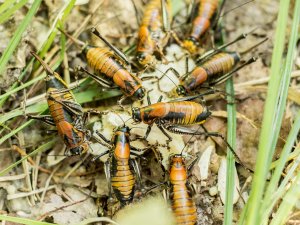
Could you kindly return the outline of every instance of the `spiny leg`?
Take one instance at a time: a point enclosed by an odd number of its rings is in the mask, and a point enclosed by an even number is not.
[[[143,194],[144,192],[142,184],[142,181],[140,169],[138,164],[136,160],[134,159],[130,159],[130,162],[133,168],[136,175],[138,186],[137,190],[138,188],[142,193]]]
[[[232,41],[229,42],[216,48],[206,52],[206,53],[201,56],[196,60],[196,64],[200,64],[208,58],[209,58],[218,53],[222,50],[231,45],[241,40],[246,38],[249,33],[244,33],[240,35]]]
[[[203,132],[195,131],[185,127],[178,126],[172,125],[168,125],[163,127],[167,129],[167,130],[173,133],[179,134],[194,135],[202,135],[208,137],[217,137],[221,138],[230,150],[239,163],[241,165],[248,171],[254,172],[253,171],[245,166],[236,153],[229,143],[227,141],[224,136],[217,132]]]
[[[187,169],[188,172],[192,170],[194,166],[199,159],[199,155],[197,155],[188,166]]]
[[[253,57],[252,57],[249,59],[244,63],[233,70],[226,74],[225,74],[212,82],[211,83],[212,86],[217,85],[224,82],[225,81],[232,76],[232,74],[238,71],[247,65],[248,65],[256,61],[259,58]]]
[[[123,52],[121,51],[116,47],[107,41],[94,26],[92,29],[92,33],[101,39],[111,50],[115,53],[118,58],[128,65],[130,65],[130,62],[129,61]]]
[[[148,159],[139,154],[135,152],[131,151],[130,154],[134,156],[138,157],[146,161]]]
[[[99,137],[93,136],[94,139],[102,145],[110,149],[112,148],[112,143],[97,130],[96,133],[100,138],[101,139],[97,138]]]
[[[154,124],[149,124],[151,125],[148,125],[145,136],[144,135],[144,139],[148,139],[147,138],[150,132],[153,125]]]
[[[96,161],[98,159],[107,154],[109,154],[109,152],[111,151],[107,150],[106,151],[94,157],[93,156],[92,162]]]
[[[161,182],[159,183],[154,185],[148,188],[146,188],[145,195],[146,195],[154,189],[161,186],[167,186],[167,182]]]
[[[106,178],[108,183],[108,187],[109,195],[108,193],[109,198],[109,202],[111,203],[113,202],[112,191],[111,179],[110,168],[110,164],[109,160],[107,160],[104,165],[104,167]]]
[[[202,93],[192,96],[190,96],[179,98],[174,99],[168,102],[174,102],[187,101],[191,101],[195,99],[200,98],[207,95],[213,94],[216,92],[213,90],[209,90],[206,92]]]
[[[73,114],[78,116],[82,116],[83,112],[83,110],[80,104],[74,101],[60,100],[58,100],[55,98],[50,94],[47,97],[47,99],[49,99],[61,105],[67,110],[71,113],[73,113]]]
[[[30,119],[34,119],[39,120],[49,125],[55,126],[55,123],[52,117],[53,116],[47,115],[42,115],[36,116],[30,115],[26,115],[26,117],[28,117]]]
[[[95,80],[102,86],[106,88],[110,88],[112,87],[112,83],[92,73],[91,73],[82,67],[80,66],[79,66],[75,69],[78,71],[80,71],[87,74],[93,78]]]
[[[168,139],[167,141],[167,145],[170,144],[168,143],[172,141],[172,137],[166,132],[161,124],[157,124],[157,126]]]

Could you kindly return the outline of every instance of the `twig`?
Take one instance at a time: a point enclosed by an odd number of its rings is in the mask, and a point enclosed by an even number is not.
[[[75,202],[69,203],[57,208],[46,213],[37,218],[38,221],[44,220],[47,216],[51,215],[51,214],[63,209],[74,205],[77,204],[81,203],[87,200],[90,196],[88,195],[87,197],[81,200]]]
[[[27,156],[26,152],[18,146],[16,145],[12,145],[12,149],[16,151],[23,157]],[[43,172],[46,173],[51,174],[51,171],[39,166],[38,165],[38,169]],[[36,165],[32,158],[30,157],[28,157],[28,162],[33,166],[35,166]]]
[[[7,195],[7,200],[13,200],[11,199],[21,198],[33,195],[39,193],[43,192],[44,190],[44,188],[40,188],[42,189],[39,189],[29,192],[24,193],[24,192],[13,194],[11,194]],[[52,189],[56,187],[56,185],[54,185],[50,186],[47,190],[48,190]]]
[[[13,175],[0,177],[0,182],[12,181],[22,179],[26,177],[26,174],[21,174],[17,175]]]

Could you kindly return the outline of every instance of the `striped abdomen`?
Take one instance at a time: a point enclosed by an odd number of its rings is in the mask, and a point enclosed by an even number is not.
[[[176,184],[173,184],[170,191],[170,197],[172,209],[175,215],[177,223],[177,225],[192,225],[196,224],[197,220],[196,206],[186,185],[183,180],[182,182],[176,182]]]
[[[148,3],[144,12],[144,13],[141,25],[148,28],[150,32],[156,31],[157,29],[161,29],[162,25],[161,0],[153,0]]]
[[[197,218],[196,207],[191,194],[187,186],[187,182],[188,176],[187,171],[185,166],[185,162],[181,155],[176,155],[171,158],[169,174],[170,186],[171,184],[169,196],[170,195],[171,206],[177,222],[177,225],[192,225],[196,224]]]
[[[81,119],[80,115],[74,115],[69,111],[59,102],[67,102],[70,104],[74,104],[74,108],[76,106],[79,111],[78,114],[82,110],[80,105],[76,101],[71,91],[67,90],[67,86],[57,73],[52,76],[47,76],[46,81],[47,93],[48,97],[47,101],[50,113],[52,117],[57,128],[58,133],[63,140],[66,146],[72,154],[80,154],[88,148],[85,142],[85,134],[82,130],[75,127],[75,119]]]
[[[132,74],[127,71],[123,66],[115,57],[113,53],[109,50],[105,48],[90,48],[87,52],[86,57],[89,65],[94,71],[98,75],[102,75],[112,80],[114,84],[116,84],[123,92],[127,96],[133,96],[137,90],[141,89],[141,80]]]
[[[132,201],[134,193],[135,178],[132,169],[131,169],[129,164],[129,160],[120,159],[113,157],[112,162],[112,170],[111,172],[112,176],[111,181],[112,187],[117,198],[123,205],[130,203]]]
[[[66,121],[73,124],[73,120],[70,113],[66,111],[66,110],[62,104],[58,103],[59,102],[65,101],[72,102],[80,107],[80,105],[76,102],[75,98],[71,92],[68,88],[67,84],[63,81],[59,74],[58,74],[54,72],[54,74],[50,76],[49,75],[45,78],[46,82],[46,92],[48,96],[47,103],[48,101],[49,110],[51,115],[53,119],[56,124],[62,121]]]
[[[218,0],[200,0],[198,12],[197,16],[194,19],[192,23],[192,29],[189,37],[183,43],[183,47],[190,51],[191,53],[195,53],[197,49],[197,43],[199,40],[203,35],[209,28],[211,24],[211,19],[212,17],[215,13],[218,6]]]
[[[56,125],[57,124],[60,122],[65,121],[72,123],[74,122],[69,112],[67,112],[63,105],[57,102],[56,101],[60,101],[64,100],[71,101],[73,100],[73,96],[69,93],[54,93],[56,94],[51,94],[49,99],[47,100],[50,113]],[[54,100],[50,99],[53,98],[56,100],[55,102]]]
[[[145,9],[141,25],[140,26],[138,35],[137,52],[137,59],[140,65],[145,65],[153,63],[153,54],[156,50],[156,45],[159,45],[161,47],[159,42],[161,38],[162,26],[163,26],[161,6],[161,0],[153,0],[148,3]],[[171,23],[171,5],[168,0],[166,2],[166,10],[167,8],[169,18],[168,19]]]
[[[183,101],[179,102],[165,102],[167,103],[162,102],[153,104],[149,106],[144,107],[140,109],[140,114],[141,120],[145,123],[150,124],[158,120],[162,123],[177,124],[185,125],[192,124],[199,124],[204,123],[206,118],[211,114],[207,108],[199,103],[188,101]]]
[[[129,163],[130,156],[129,133],[120,131],[116,131],[114,138],[114,143],[115,147],[113,155],[111,161],[111,184],[115,194],[117,198],[123,206],[124,205],[128,204],[133,200],[135,181],[135,177],[132,169]]]
[[[210,25],[212,16],[214,15],[218,6],[218,0],[201,0],[200,3],[197,17],[194,19],[192,29],[190,36],[193,37],[198,40],[208,29]]]
[[[189,92],[195,89],[203,84],[204,82],[209,81],[216,79],[221,76],[224,75],[233,69],[234,66],[239,62],[240,58],[238,54],[236,53],[228,53],[222,52],[215,55],[205,62],[200,66],[198,66],[186,77],[182,80],[180,80],[180,85],[184,87],[187,92]]]

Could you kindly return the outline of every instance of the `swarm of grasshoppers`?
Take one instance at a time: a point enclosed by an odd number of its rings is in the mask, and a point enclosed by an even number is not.
[[[201,40],[207,32],[217,24],[221,7],[216,0],[203,0],[195,1],[193,13],[190,17],[190,32],[185,36],[179,37],[171,28],[173,18],[172,13],[172,4],[170,0],[150,0],[146,6],[143,17],[139,24],[133,57],[129,59],[124,53],[112,44],[101,34],[101,30],[94,28],[90,31],[102,40],[106,46],[102,47],[87,45],[61,29],[61,34],[65,35],[80,47],[88,66],[91,70],[79,66],[74,71],[86,74],[99,84],[99,90],[115,88],[121,91],[123,95],[116,103],[121,111],[130,114],[130,119],[126,122],[122,118],[123,124],[115,127],[113,134],[110,140],[98,130],[93,135],[87,125],[90,113],[104,114],[115,113],[115,108],[101,112],[97,110],[84,110],[74,97],[71,90],[58,73],[54,72],[37,53],[31,53],[42,65],[47,74],[46,81],[46,96],[50,115],[42,115],[38,116],[26,115],[30,118],[40,120],[57,128],[57,132],[66,147],[65,156],[71,156],[88,154],[92,141],[100,144],[107,149],[94,157],[93,162],[108,154],[108,158],[103,164],[108,186],[108,195],[107,202],[119,204],[119,209],[126,206],[148,194],[156,185],[144,187],[142,176],[143,171],[136,158],[143,160],[143,153],[151,149],[156,152],[156,147],[160,144],[138,148],[132,145],[132,125],[147,124],[145,134],[135,138],[147,145],[147,139],[152,129],[155,125],[167,139],[164,146],[168,149],[175,135],[183,135],[213,137],[222,139],[240,164],[247,169],[232,147],[221,134],[198,129],[211,117],[211,111],[204,101],[205,96],[221,91],[214,87],[230,78],[236,72],[245,66],[256,61],[256,57],[252,57],[244,62],[240,62],[243,54],[264,42],[266,39],[242,52],[231,52],[224,49],[230,45],[245,38],[245,34],[226,44],[200,55]],[[196,204],[193,200],[193,192],[189,182],[189,172],[198,159],[197,156],[188,167],[182,149],[181,154],[169,154],[169,168],[166,172],[167,181],[161,183],[168,191],[168,198],[178,225],[188,224],[193,225],[197,223],[197,209]],[[190,71],[187,67],[186,74],[180,74],[175,68],[171,67],[164,72],[155,71],[163,75],[149,77],[140,75],[150,68],[155,69],[156,64],[161,63],[166,64],[170,63],[165,55],[165,47],[172,42],[178,43],[185,53],[195,58],[196,66]],[[172,92],[176,93],[177,97],[165,101],[161,95],[155,104],[150,102],[151,90],[144,86],[143,81],[153,79],[159,90],[161,78],[168,76],[169,71],[173,72],[179,78],[179,83]],[[126,109],[126,101],[131,103],[130,110]],[[174,84],[170,78],[170,87]],[[131,126],[125,123],[131,120]]]

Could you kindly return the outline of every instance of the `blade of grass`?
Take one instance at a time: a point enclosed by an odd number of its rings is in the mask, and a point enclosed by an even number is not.
[[[270,224],[271,225],[278,225],[285,224],[289,215],[291,215],[289,213],[293,208],[299,199],[300,197],[300,173],[298,173],[297,177],[284,197],[275,215]]]
[[[37,11],[40,5],[41,1],[42,0],[35,0],[32,5],[26,16],[22,22],[18,27],[14,35],[10,41],[7,48],[6,49],[0,59],[0,76],[2,75],[4,70],[5,70],[6,66],[7,63],[13,53],[15,49],[19,43],[23,33],[26,29],[27,27],[30,23],[33,17]]]
[[[294,161],[292,165],[289,169],[281,183],[279,187],[277,188],[275,193],[273,193],[270,205],[266,206],[269,207],[265,210],[264,219],[264,224],[268,224],[268,216],[275,206],[277,207],[277,205],[279,201],[286,193],[290,186],[291,181],[294,179],[296,171],[300,163],[300,156],[298,156]],[[286,211],[287,214],[290,212]]]
[[[14,89],[20,84],[17,82],[15,82],[8,90],[5,94],[0,96],[0,108],[2,107],[10,95],[17,92],[18,91],[24,88],[24,86],[20,89]],[[27,65],[20,76],[19,75],[19,80],[22,80],[25,75],[27,72],[30,67],[31,69],[31,65],[33,62],[33,58]],[[63,17],[61,14],[63,13],[59,13],[56,18],[55,21],[58,21],[61,17],[65,21],[68,15],[68,13],[63,14]],[[42,45],[40,46],[44,46],[49,45],[48,42],[50,43],[48,39],[46,38],[42,43]],[[66,6],[65,8],[69,10],[69,7],[73,7],[72,4],[70,4],[66,3],[65,6]],[[53,32],[54,27],[52,27],[52,28],[50,31],[52,30]],[[51,35],[51,31],[50,34],[46,36],[49,37],[47,36]],[[39,78],[43,79],[42,77]],[[41,49],[41,47],[40,48],[37,49]],[[74,2],[69,2],[72,3]]]
[[[4,105],[4,103],[8,97],[17,92],[45,78],[46,77],[46,73],[44,71],[42,74],[34,78],[23,84],[18,87],[13,88],[9,90],[9,91],[4,94],[0,96],[0,107],[2,106],[2,102]],[[60,60],[51,68],[55,71],[61,63],[62,61]],[[29,63],[31,63],[35,60],[33,60]],[[22,74],[21,77],[23,74],[22,72]]]
[[[11,94],[4,93],[6,94],[0,95],[0,108],[2,108],[2,107],[10,95]],[[31,67],[31,65],[33,61],[33,58],[27,65],[19,77],[19,80],[22,80],[26,73],[29,67]],[[15,89],[19,84],[19,82],[16,82],[6,91],[12,94],[16,92]]]
[[[8,221],[22,224],[29,225],[56,225],[58,224],[44,222],[32,220],[26,218],[12,217],[13,216],[0,215],[0,221]]]
[[[235,187],[235,161],[233,153],[227,147],[227,154],[226,177],[226,192],[225,197],[224,214],[224,218],[223,225],[229,225],[233,224],[233,202]],[[234,98],[235,94],[233,81],[232,77],[226,81],[226,85],[227,101],[231,104],[227,104],[227,141],[232,148],[235,149],[236,143],[236,125],[237,127],[236,120],[236,104],[232,104],[235,100]],[[222,44],[224,44],[225,36],[224,32],[222,32]],[[224,0],[220,0],[218,5],[223,5]],[[218,26],[221,26],[221,19],[215,23],[218,23]]]
[[[54,139],[40,146],[40,147],[33,151],[29,154],[21,158],[21,159],[14,163],[9,166],[1,171],[0,172],[0,176],[4,176],[5,175],[14,168],[28,158],[33,156],[39,153],[47,150],[51,148],[56,142],[55,137]]]
[[[289,74],[283,74],[283,76],[278,79],[280,72],[285,40],[285,33],[288,15],[289,4],[290,0],[281,0],[280,2],[276,33],[275,42],[272,58],[271,73],[271,78],[268,86],[268,90],[266,102],[264,109],[263,123],[259,143],[259,148],[252,187],[248,204],[246,216],[245,220],[245,224],[249,225],[258,224],[260,220],[260,210],[261,202],[264,192],[267,175],[275,147],[281,125],[282,117],[280,117],[280,111],[285,109],[284,107],[278,108],[278,100],[286,102],[286,98],[279,96],[283,87],[281,84],[284,79],[289,78]]]
[[[1,4],[0,9],[0,15],[2,13],[9,8],[11,7],[9,6],[11,6],[17,1],[15,0],[7,0],[6,2],[5,0],[3,4]]]
[[[287,161],[288,159],[289,161],[295,158],[299,155],[300,155],[300,148],[298,147],[296,147],[296,149],[288,155]],[[280,162],[280,157],[279,159],[271,163],[271,165],[270,170],[271,170],[275,169]]]
[[[289,154],[291,151],[297,138],[300,128],[300,112],[298,112],[298,114],[294,123],[287,139],[287,141],[282,151],[273,175],[272,176],[266,191],[265,197],[261,207],[262,213],[266,217],[262,220],[267,220],[271,211],[269,210],[271,205],[272,205],[271,202],[274,198],[274,193],[278,188],[278,184],[280,179],[282,175],[282,173],[288,159]]]
[[[12,7],[5,12],[6,13],[1,14],[0,20],[0,24],[1,24],[5,22],[9,19],[10,19],[11,15],[12,15],[19,9],[25,5],[28,1],[29,0],[22,0],[20,1]]]
[[[294,61],[293,60],[298,38],[298,32],[300,20],[300,0],[296,0],[294,10],[292,27],[289,42],[287,56],[284,64],[284,68],[282,72],[283,75],[286,74],[286,76],[282,76],[286,79],[283,79],[281,91],[281,98],[278,105],[279,110],[277,118],[282,120],[284,111],[286,104],[286,100],[288,93],[288,87],[290,82],[290,78]],[[284,168],[284,166],[287,161],[288,156],[293,146],[294,141],[297,137],[299,129],[298,128],[299,125],[298,116],[295,122],[295,129],[292,129],[289,134],[290,142],[286,144],[281,155],[282,159],[280,164],[276,168],[266,192],[264,200],[267,203],[272,196],[272,194],[276,189],[282,172]],[[260,212],[263,213],[263,210],[269,205],[267,204]],[[280,125],[277,131],[279,134]]]
[[[13,89],[0,96],[0,100],[6,99],[6,98],[19,91],[43,79],[46,77],[46,73],[42,73],[40,76],[36,77],[21,85],[20,86]]]
[[[0,146],[5,141],[16,134],[20,131],[24,129],[26,127],[30,125],[33,121],[34,120],[30,120],[26,122],[17,128],[13,130],[9,133],[0,138]]]
[[[234,173],[235,163],[234,156],[231,151],[227,148],[227,157],[226,180],[226,190],[225,203],[224,216],[224,220],[223,224],[225,225],[229,225],[233,224],[233,201],[235,184],[234,179],[235,174]],[[228,104],[227,107],[227,139],[228,143],[232,146],[233,149],[235,149],[236,141],[236,105],[234,104]],[[227,101],[230,102],[234,102],[234,90],[233,81],[231,77],[226,83],[226,92],[230,94],[227,97]]]
[[[284,65],[282,70],[280,70],[281,74],[282,74],[282,78],[280,82],[280,88],[278,94],[278,100],[276,113],[274,121],[278,123],[278,124],[274,123],[272,131],[273,130],[275,131],[273,137],[271,144],[271,149],[273,149],[273,154],[275,149],[277,142],[280,130],[282,120],[284,112],[286,107],[286,103],[288,94],[289,86],[291,78],[292,68],[292,67],[294,63],[293,57],[297,47],[296,44],[298,37],[299,17],[300,19],[299,14],[297,14],[295,16],[294,14],[293,24],[290,36],[288,50],[287,54],[286,59],[284,59],[282,64],[280,65]],[[272,159],[273,158],[269,157],[268,165],[270,165],[272,160]],[[297,13],[300,11],[299,10],[296,6],[295,9],[296,11],[297,9]]]
[[[70,13],[76,2],[76,0],[71,0],[67,1],[58,14],[53,24],[48,33],[48,35],[46,35],[46,40],[47,40],[40,49],[39,54],[40,57],[43,57],[49,49],[53,42],[56,36],[57,32],[56,28],[58,27],[60,23],[63,24],[64,24],[64,22]],[[35,69],[36,67],[37,63],[34,67]]]

